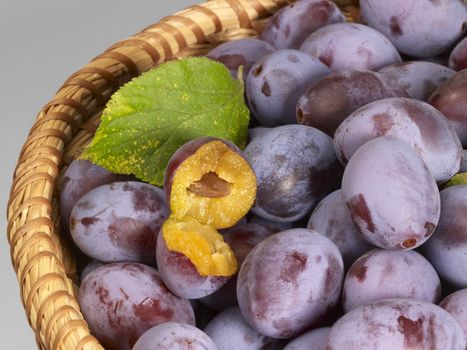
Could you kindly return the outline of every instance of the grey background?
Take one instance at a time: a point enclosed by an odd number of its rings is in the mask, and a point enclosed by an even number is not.
[[[201,2],[201,0],[134,0],[130,1],[116,0],[73,0],[1,0],[0,5],[0,148],[1,152],[0,171],[0,225],[3,229],[0,244],[0,348],[5,349],[36,349],[34,335],[28,324],[20,301],[18,283],[11,264],[6,233],[6,208],[13,170],[23,143],[39,109],[52,98],[54,93],[67,77],[112,44],[133,34],[164,17],[193,4]]]

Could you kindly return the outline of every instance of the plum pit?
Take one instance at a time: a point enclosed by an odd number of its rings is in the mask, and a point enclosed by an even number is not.
[[[186,189],[190,192],[200,197],[215,198],[220,198],[225,197],[229,195],[231,191],[232,183],[229,182],[221,178],[214,172],[208,172],[203,175],[200,180],[194,182]]]

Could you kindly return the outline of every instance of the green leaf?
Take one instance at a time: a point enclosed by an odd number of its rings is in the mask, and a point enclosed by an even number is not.
[[[212,136],[229,140],[243,149],[246,144],[249,118],[249,112],[244,102],[243,83],[232,78],[228,70],[221,64],[205,58],[187,58],[182,60],[167,62],[145,73],[126,84],[113,95],[107,105],[102,116],[100,125],[93,140],[80,156],[115,173],[126,174],[133,174],[142,180],[159,186],[163,184],[164,173],[169,159],[180,146],[193,139],[205,136]]]
[[[447,182],[445,186],[448,187],[458,185],[463,185],[467,184],[467,173],[459,173],[454,176]]]

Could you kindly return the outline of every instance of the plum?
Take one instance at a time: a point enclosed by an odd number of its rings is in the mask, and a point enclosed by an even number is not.
[[[240,223],[231,228],[222,230],[221,232],[226,243],[229,244],[235,255],[239,266],[241,266],[249,252],[259,243],[268,237],[277,232],[282,230],[275,226],[261,224],[249,222],[250,223]],[[237,300],[236,289],[237,279],[238,275],[234,275],[223,287],[216,292],[200,299],[200,302],[218,311],[221,311],[227,308],[238,304]]]
[[[374,249],[359,258],[349,269],[344,281],[342,301],[345,311],[349,311],[357,307],[388,298],[409,298],[437,304],[441,295],[441,282],[434,268],[421,254],[414,251],[393,251]]]
[[[291,338],[317,324],[320,320],[338,301],[341,289],[344,270],[342,258],[338,249],[328,238],[314,231],[305,229],[292,229],[272,235],[257,245],[247,256],[240,270],[237,285],[237,294],[240,309],[244,318],[254,329],[267,336],[277,338]]]
[[[463,150],[463,158],[460,169],[459,168],[459,172],[464,173],[462,172],[467,172],[467,150]]]
[[[441,277],[448,282],[458,287],[467,288],[467,276],[465,273],[465,267],[467,263],[467,218],[465,215],[467,208],[467,185],[457,185],[445,189],[441,191],[441,214],[438,226],[432,237],[423,245],[422,250],[427,258],[435,268]]]
[[[105,169],[86,160],[78,159],[74,159],[70,164],[64,173],[60,180],[59,186],[60,196],[59,200],[62,229],[65,233],[69,234],[70,220],[71,211],[76,203],[83,195],[100,186],[114,182],[124,181],[129,180],[130,176],[115,174],[110,172]]]
[[[70,229],[72,238],[78,247],[86,254],[94,259],[103,262],[132,261],[155,265],[155,253],[157,236],[162,225],[169,215],[169,209],[162,189],[145,183],[130,181],[116,182],[98,187],[84,195],[75,205],[71,214]]]
[[[298,50],[290,50],[279,50],[265,56],[255,63],[250,72],[246,81],[246,92],[250,108],[255,117],[263,126],[272,127],[287,124],[296,124],[295,109],[298,100],[302,93],[311,85],[330,73],[329,69],[318,59]]]
[[[330,331],[331,327],[325,327],[321,328],[317,328],[307,332],[299,336],[291,341],[287,345],[283,350],[310,350],[308,349],[317,350],[326,350],[327,345]]]
[[[138,340],[135,344],[132,350],[161,350],[166,349],[175,350],[179,349],[182,350],[187,349],[217,350],[217,347],[209,336],[199,329],[191,325],[172,322],[167,322],[158,325],[145,332]]]
[[[456,73],[449,79],[442,84],[433,92],[428,101],[433,106],[441,112],[449,121],[455,130],[463,146],[467,148],[467,115],[465,111],[467,107],[467,69]]]
[[[264,226],[273,231],[278,232],[293,228],[298,228],[298,226],[294,225],[297,223],[291,222],[279,222],[262,218],[259,216],[252,214],[249,220],[248,219],[248,223],[257,224]]]
[[[387,66],[378,71],[380,73],[394,81],[407,91],[411,98],[423,101],[427,101],[435,89],[453,75],[455,74],[455,71],[442,65],[430,62],[416,61],[410,61],[408,62],[398,63]]]
[[[240,66],[243,66],[243,81],[246,81],[247,76],[255,62],[265,55],[274,51],[275,49],[272,45],[264,41],[256,39],[241,39],[229,41],[218,46],[209,52],[206,56],[211,59],[219,62],[225,65],[229,69],[231,74],[234,78],[238,78],[238,70]]]
[[[467,302],[467,289],[461,289],[449,295],[441,301],[440,306],[447,311],[458,321],[461,326],[463,330],[465,335],[467,336],[467,310],[465,306]]]
[[[169,251],[165,241],[163,235],[159,235],[157,243],[157,265],[162,279],[169,290],[176,295],[182,298],[189,299],[198,299],[211,294],[218,290],[229,281],[229,277],[221,276],[201,276],[191,261],[182,253]]]
[[[268,20],[261,33],[260,38],[270,43],[277,49],[298,49],[304,40],[311,34],[318,29],[332,23],[344,22],[345,18],[335,3],[328,0],[302,0],[284,7],[278,11]]]
[[[408,97],[407,92],[396,82],[380,74],[371,71],[364,70],[360,71],[344,71],[331,74],[310,87],[300,98],[297,105],[297,119],[298,123],[314,127],[324,132],[332,137],[335,131],[342,121],[359,108],[371,102],[382,99],[392,97]]]
[[[345,70],[377,70],[387,65],[399,62],[401,62],[401,57],[391,42],[383,35],[377,31],[365,25],[353,23],[336,23],[324,27],[311,34],[301,45],[300,50],[320,59],[325,64],[334,72]]]
[[[165,322],[176,322],[194,325],[195,321],[193,310],[188,300],[181,299],[172,294],[164,285],[157,270],[139,263],[111,263],[98,268],[89,273],[82,281],[79,291],[78,299],[81,310],[92,332],[106,348],[118,350],[130,350],[141,335],[152,327]]]
[[[452,51],[449,57],[449,62],[448,60],[449,67],[455,70],[455,71],[459,71],[464,69],[467,68],[467,38],[464,38],[464,39],[460,41]]]
[[[462,0],[431,0],[427,1],[411,0],[393,0],[389,2],[377,0],[360,0],[361,15],[364,22],[387,36],[394,44],[400,52],[413,57],[426,57],[435,56],[446,50],[465,33],[467,18],[467,11]]]
[[[352,263],[362,255],[374,247],[362,237],[360,233],[353,223],[348,209],[342,195],[342,190],[338,190],[333,192],[324,198],[313,211],[310,217],[307,228],[314,230],[328,237],[339,249],[343,258],[345,266],[349,267]]]
[[[462,158],[462,146],[456,134],[444,116],[438,111],[425,102],[402,98],[391,98],[373,102],[357,110],[344,120],[336,131],[334,141],[336,152],[341,161],[344,165],[360,147],[370,140],[383,135],[391,135],[409,144],[424,161],[438,183],[443,183],[447,181],[458,172]]]
[[[330,332],[327,350],[391,350],[426,349],[462,350],[466,349],[466,340],[461,327],[458,323],[449,313],[438,306],[430,303],[409,299],[386,299],[361,307],[357,308],[346,314],[333,325]]]
[[[81,272],[80,277],[81,282],[88,274],[99,267],[100,267],[104,265],[103,263],[96,260],[92,260],[85,266]]]
[[[382,136],[369,141],[359,148],[350,160],[345,170],[342,183],[343,197],[349,209],[353,221],[366,240],[383,249],[398,250],[413,249],[419,246],[429,238],[438,224],[440,212],[440,197],[435,180],[425,164],[412,147],[406,143],[392,136]]]
[[[257,196],[252,212],[260,217],[274,221],[285,222],[293,222],[305,217],[321,198],[339,187],[342,170],[334,152],[331,138],[317,129],[303,125],[287,125],[271,129],[254,138],[245,149],[244,153],[256,173],[258,184]]]
[[[246,350],[262,350],[264,346],[273,340],[259,333],[248,324],[243,317],[238,307],[231,307],[218,314],[206,327],[204,331],[214,342],[219,349],[226,350],[235,350],[239,349]]]

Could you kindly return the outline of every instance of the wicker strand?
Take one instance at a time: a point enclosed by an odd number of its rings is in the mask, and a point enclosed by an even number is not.
[[[173,58],[204,53],[213,46],[212,35],[222,32],[239,37],[255,36],[255,25],[257,19],[273,13],[289,2],[282,0],[216,0],[201,4],[175,14],[131,37],[114,45],[68,79],[58,91],[54,99],[42,108],[21,151],[14,177],[8,207],[8,238],[11,245],[12,262],[19,277],[22,298],[30,324],[35,333],[39,349],[69,350],[74,349],[93,350],[104,349],[91,334],[79,310],[72,281],[76,276],[76,263],[65,240],[60,237],[56,185],[59,169],[76,156],[75,150],[80,148],[89,141],[98,123],[98,116],[85,123],[94,114],[99,111],[117,88],[132,78],[160,63]]]

